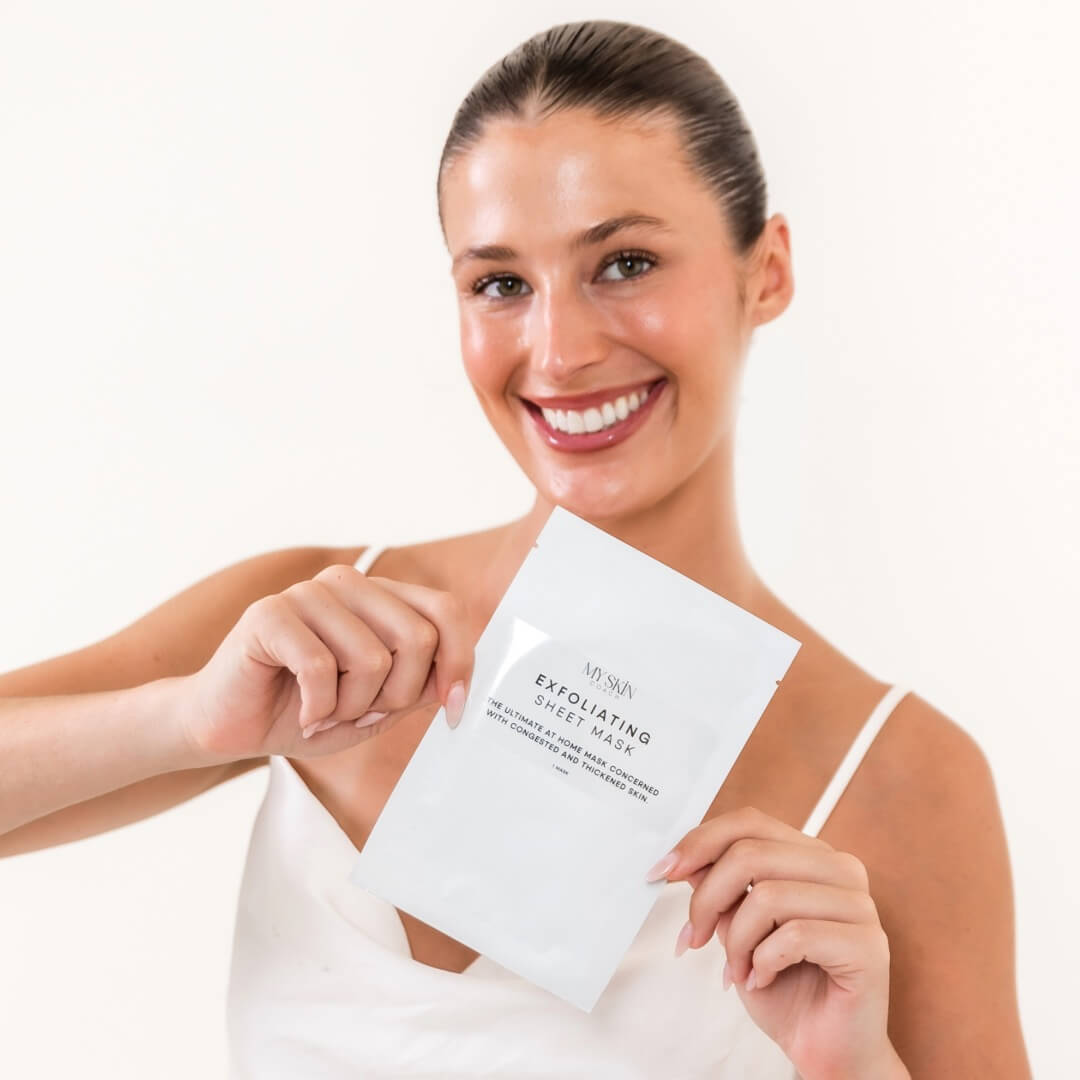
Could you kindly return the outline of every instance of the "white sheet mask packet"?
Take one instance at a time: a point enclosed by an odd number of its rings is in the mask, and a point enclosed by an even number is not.
[[[665,883],[645,881],[646,872],[702,819],[801,645],[793,638],[719,595],[557,505],[490,619],[476,646],[474,672],[460,725],[450,730],[440,709],[405,767],[357,859],[349,880],[589,1013],[642,926]]]

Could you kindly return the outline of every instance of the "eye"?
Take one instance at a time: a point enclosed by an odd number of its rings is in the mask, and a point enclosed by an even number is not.
[[[597,278],[606,281],[625,281],[644,276],[658,261],[657,257],[648,252],[640,250],[625,250],[609,254],[601,264],[601,274],[612,266],[617,266],[621,272],[617,275]],[[497,273],[483,276],[470,287],[473,294],[486,296],[491,299],[511,299],[528,294],[524,290],[531,291],[524,281],[516,275],[507,273]],[[627,267],[649,263],[651,268],[624,273]],[[488,292],[489,286],[495,286],[500,290],[496,293]],[[511,291],[504,291],[504,286]]]
[[[493,299],[498,297],[507,298],[514,298],[526,294],[520,291],[502,292],[495,294],[487,292],[488,286],[506,284],[527,287],[521,278],[511,274],[496,274],[483,277],[472,286],[472,293],[483,295]]]
[[[635,264],[647,263],[655,265],[657,261],[655,257],[646,252],[634,250],[618,252],[608,257],[602,265],[604,270],[612,266],[617,266],[621,271]],[[602,280],[626,280],[643,276],[649,270],[642,270],[613,277],[607,277]]]

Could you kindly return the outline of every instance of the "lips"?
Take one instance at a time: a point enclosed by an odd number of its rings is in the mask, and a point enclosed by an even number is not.
[[[644,424],[668,389],[667,378],[661,378],[652,384],[643,403],[626,417],[613,425],[594,432],[574,433],[564,432],[550,426],[544,417],[541,408],[527,399],[522,399],[524,411],[529,415],[534,430],[548,448],[576,453],[603,450],[622,443]]]
[[[570,409],[583,412],[586,408],[598,406],[607,401],[614,402],[619,396],[628,396],[636,390],[641,395],[663,379],[659,378],[625,385],[621,387],[606,388],[575,396],[531,396],[519,395],[526,401],[542,408]]]

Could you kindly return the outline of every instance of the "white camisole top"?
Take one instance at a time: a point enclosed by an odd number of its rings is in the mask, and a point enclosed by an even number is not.
[[[724,945],[717,939],[674,958],[674,942],[688,914],[690,887],[686,882],[668,882],[591,1013],[586,1013],[481,955],[460,974],[414,961],[397,908],[347,880],[358,854],[353,843],[283,755],[270,757],[268,785],[254,823],[239,893],[227,994],[226,1027],[232,1080],[458,1080],[464,1078],[595,1080],[799,1080],[792,1063],[749,1017],[734,987],[723,989]],[[808,835],[818,834],[879,729],[907,690],[893,685],[871,712],[801,830]],[[367,547],[355,566],[366,573],[387,545]]]

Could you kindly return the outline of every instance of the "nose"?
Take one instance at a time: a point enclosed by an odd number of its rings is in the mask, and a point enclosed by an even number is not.
[[[533,367],[547,384],[553,387],[571,383],[578,370],[602,362],[609,350],[600,314],[588,299],[570,285],[552,288],[537,296],[537,302],[532,305],[527,330],[529,351]]]

